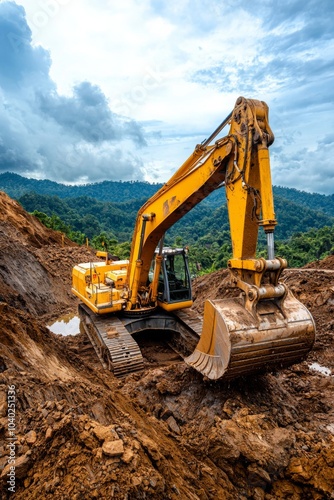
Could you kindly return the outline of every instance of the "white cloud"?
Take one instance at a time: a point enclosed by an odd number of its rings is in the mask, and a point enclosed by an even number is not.
[[[141,150],[128,140],[118,147],[104,144],[104,152],[98,155],[95,145],[68,145],[71,154],[80,150],[83,156],[100,158],[100,174],[108,178],[117,175],[117,169],[111,172],[101,166],[115,150],[121,151],[124,158],[131,158],[134,166],[127,171],[134,178],[141,172],[147,179],[165,181],[193,150],[196,144],[206,138],[230,111],[238,95],[265,100],[270,106],[270,123],[276,137],[272,152],[273,179],[276,184],[329,193],[334,192],[334,180],[330,173],[333,157],[327,148],[317,148],[321,141],[333,128],[334,41],[330,20],[333,13],[333,1],[323,0],[321,9],[315,0],[294,0],[280,5],[279,12],[275,0],[246,2],[239,0],[214,1],[182,0],[175,2],[123,0],[98,0],[93,3],[86,0],[18,0],[17,4],[24,5],[35,48],[40,45],[48,50],[51,58],[50,77],[57,87],[58,96],[73,98],[73,87],[85,81],[98,86],[106,98],[111,111],[143,124],[148,146]],[[91,175],[83,161],[78,173],[82,177]],[[312,155],[316,150],[323,160],[316,164]],[[38,161],[33,154],[30,161]],[[298,161],[293,160],[298,150]]]

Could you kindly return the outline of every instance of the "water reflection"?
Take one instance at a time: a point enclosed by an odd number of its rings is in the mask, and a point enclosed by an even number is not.
[[[47,326],[52,333],[59,334],[66,336],[69,335],[76,335],[80,333],[80,327],[79,329],[80,320],[78,316],[72,313],[63,316],[53,323]]]
[[[309,367],[310,369],[318,372],[326,376],[331,376],[332,372],[331,371],[328,367],[321,366],[321,365],[315,362],[316,363],[312,363]]]

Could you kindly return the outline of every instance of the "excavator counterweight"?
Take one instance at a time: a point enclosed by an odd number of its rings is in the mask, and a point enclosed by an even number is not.
[[[78,264],[73,270],[73,293],[81,299],[80,314],[83,327],[90,339],[103,365],[113,370],[116,375],[122,375],[143,368],[141,355],[133,335],[148,330],[170,333],[172,343],[188,364],[210,379],[233,378],[256,372],[281,368],[302,360],[312,348],[315,338],[315,324],[310,312],[293,295],[279,277],[288,264],[283,258],[275,256],[274,243],[275,218],[268,147],[275,141],[268,122],[268,107],[264,102],[239,97],[232,112],[206,141],[196,147],[193,153],[162,188],[145,203],[138,213],[134,230],[129,260],[112,261],[104,251],[105,262]],[[232,256],[228,263],[232,285],[240,290],[240,298],[206,300],[203,319],[191,312],[192,298],[186,249],[174,249],[163,247],[165,232],[214,190],[225,185],[232,243]],[[268,258],[256,258],[258,231],[262,227],[267,235]],[[226,125],[230,125],[229,134],[212,142]]]

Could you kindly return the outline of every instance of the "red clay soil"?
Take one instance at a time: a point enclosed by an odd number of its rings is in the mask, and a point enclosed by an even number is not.
[[[230,382],[207,382],[162,344],[147,347],[145,370],[119,380],[100,366],[94,351],[83,334],[66,336],[52,334],[46,326],[51,319],[76,310],[77,301],[71,294],[71,269],[75,263],[92,260],[94,254],[90,249],[79,247],[43,226],[6,195],[0,193],[0,206],[0,452],[1,498],[29,499],[194,499],[219,499],[294,500],[334,498],[334,256],[301,269],[284,271],[283,278],[297,297],[312,311],[317,327],[316,344],[306,360],[282,371]],[[230,294],[227,271],[223,270],[198,278],[194,284],[196,310],[201,312],[205,298],[220,298]],[[11,458],[15,458],[15,481],[10,466]],[[11,411],[15,402],[15,420]],[[12,478],[15,493],[10,491]]]

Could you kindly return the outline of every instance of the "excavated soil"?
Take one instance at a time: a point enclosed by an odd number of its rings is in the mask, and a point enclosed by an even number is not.
[[[317,339],[313,350],[306,360],[282,371],[230,382],[209,382],[188,366],[160,340],[157,347],[150,336],[144,340],[145,370],[118,380],[100,365],[93,350],[84,335],[64,336],[52,334],[45,325],[62,314],[76,311],[77,301],[70,293],[71,268],[76,263],[89,260],[93,255],[90,249],[79,247],[43,226],[6,195],[0,193],[0,256],[0,447],[1,498],[30,499],[199,499],[293,499],[329,499],[334,497],[334,255],[302,269],[284,271],[283,278],[297,297],[312,311],[317,327]],[[196,279],[194,309],[201,313],[205,299],[223,297],[229,293],[227,271],[219,271]],[[10,466],[11,459],[15,460],[15,481]],[[9,490],[12,480],[15,492]]]

